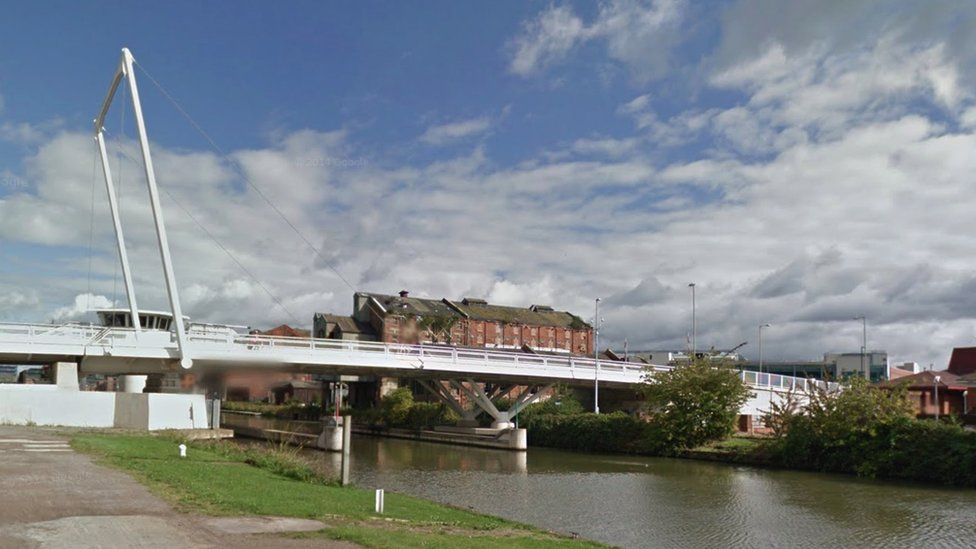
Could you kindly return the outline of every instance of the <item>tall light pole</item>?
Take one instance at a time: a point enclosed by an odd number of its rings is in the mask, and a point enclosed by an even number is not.
[[[866,342],[867,338],[866,325],[866,317],[864,315],[853,318],[853,320],[862,320],[862,335],[861,358],[861,368],[865,378],[870,383],[870,370],[865,365],[865,358],[867,347]]]
[[[934,377],[934,385],[935,407],[936,408],[935,415],[935,419],[938,420],[940,414],[939,395],[938,391],[939,385],[941,381],[941,376],[938,375]]]
[[[763,340],[762,338],[763,328],[771,327],[769,323],[759,324],[758,331],[759,359],[759,363],[758,372],[761,375],[763,367]],[[757,382],[759,381],[757,378]]]
[[[695,293],[696,283],[690,283],[687,285],[691,288],[692,306],[692,361],[696,356],[697,347],[696,342],[697,331],[696,312],[696,297]]]
[[[599,355],[599,327],[600,323],[599,310],[600,298],[595,298],[595,305],[594,328],[594,348],[595,370],[594,395],[594,413],[599,415],[599,374],[600,370]]]

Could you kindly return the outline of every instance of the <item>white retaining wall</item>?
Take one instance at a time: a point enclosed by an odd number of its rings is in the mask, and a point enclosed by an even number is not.
[[[32,424],[54,426],[91,427],[114,427],[143,430],[208,428],[208,421],[204,395],[186,394],[126,393],[80,391],[61,388],[55,385],[29,384],[0,384],[0,423],[20,425]]]

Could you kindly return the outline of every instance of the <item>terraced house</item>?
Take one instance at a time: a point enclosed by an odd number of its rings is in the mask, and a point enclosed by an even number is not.
[[[466,298],[459,300],[421,298],[411,297],[407,291],[401,291],[397,296],[362,292],[354,293],[354,311],[351,317],[319,313],[314,316],[313,329],[315,337],[381,341],[389,343],[430,343],[469,347],[478,347],[591,356],[593,352],[593,328],[578,316],[566,311],[557,311],[547,305],[532,305],[528,307],[517,307],[489,304],[484,299]]]

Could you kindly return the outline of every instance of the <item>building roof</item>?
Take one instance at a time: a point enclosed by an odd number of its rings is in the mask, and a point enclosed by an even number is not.
[[[387,314],[409,316],[457,316],[457,312],[443,300],[403,296],[405,297],[362,292],[358,292],[362,295],[368,296],[376,300]]]
[[[580,329],[588,329],[590,326],[580,318],[566,311],[556,311],[547,306],[534,305],[528,308],[496,305],[486,303],[482,300],[473,300],[468,297],[458,302],[451,302],[466,317],[478,320],[541,326],[553,326]]]
[[[976,386],[976,382],[967,379],[948,371],[937,371],[927,370],[920,373],[889,380],[881,383],[880,385],[890,387],[896,387],[907,386],[911,388],[933,388],[936,384],[935,378],[938,376],[939,380],[938,384],[940,388],[944,388],[960,386]]]
[[[947,370],[957,375],[963,375],[976,373],[976,347],[958,347],[953,349]]]
[[[317,390],[322,389],[323,385],[322,382],[312,381],[302,381],[292,380],[275,385],[272,389],[283,389],[291,386],[294,389],[308,389]]]
[[[488,304],[484,299],[467,297],[459,301],[401,296],[395,296],[363,292],[358,294],[374,298],[387,314],[410,316],[457,316],[484,321],[541,326],[552,326],[579,329],[590,329],[589,325],[577,316],[565,311],[556,311],[546,305],[533,305],[529,307],[517,307]]]
[[[350,316],[327,314],[320,314],[328,323],[334,323],[342,333],[354,334],[372,334],[374,331],[368,323],[362,322]]]
[[[262,335],[282,337],[293,337],[308,338],[312,334],[307,330],[294,328],[286,324],[283,324],[265,331],[257,330],[252,331],[251,333],[257,335]]]

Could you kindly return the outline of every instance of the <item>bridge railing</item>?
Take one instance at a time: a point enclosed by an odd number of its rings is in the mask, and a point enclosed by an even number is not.
[[[817,387],[827,388],[832,390],[838,387],[837,383],[811,378],[802,378],[769,373],[760,373],[748,370],[742,370],[740,375],[743,382],[754,387],[784,390],[794,390],[800,392],[808,392]]]
[[[505,365],[530,369],[567,368],[575,370],[592,371],[594,376],[597,365],[596,359],[578,357],[528,354],[515,352],[455,347],[445,345],[388,343],[330,339],[300,338],[259,335],[240,335],[196,334],[190,333],[190,342],[208,344],[228,344],[244,348],[254,353],[284,351],[331,351],[369,353],[401,358],[431,359],[450,362],[454,364],[483,364],[487,366],[498,366]],[[651,365],[643,363],[599,360],[600,373],[615,373],[626,374],[638,378],[648,369],[671,369],[667,366]]]
[[[516,352],[425,344],[420,345],[328,339],[301,338],[190,330],[188,334],[192,350],[222,350],[230,353],[263,354],[296,354],[313,359],[321,352],[360,353],[395,358],[417,358],[419,368],[425,359],[452,364],[460,369],[466,366],[505,367],[537,371],[569,369],[577,379],[595,378],[597,366],[604,375],[616,374],[637,382],[650,372],[671,370],[672,366],[567,356],[537,355]],[[73,324],[55,325],[0,323],[0,341],[34,344],[56,344],[136,350],[149,345],[175,347],[175,336],[171,333],[145,329],[138,337],[133,329]],[[838,385],[817,380],[750,371],[741,371],[741,378],[746,384],[758,388],[807,391],[818,385],[834,388]]]

